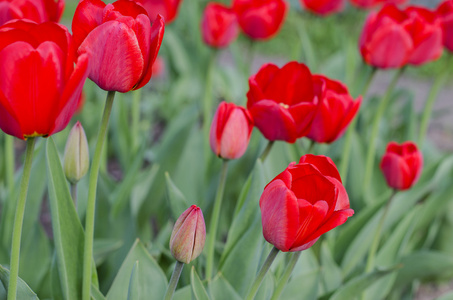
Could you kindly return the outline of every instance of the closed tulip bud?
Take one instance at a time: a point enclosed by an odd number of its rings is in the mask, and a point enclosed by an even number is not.
[[[195,205],[193,205],[182,213],[175,223],[170,239],[170,250],[175,259],[183,263],[188,264],[200,255],[204,247],[206,235],[205,223],[201,209]]]
[[[73,127],[70,132],[67,141],[65,149],[64,158],[64,171],[66,176],[69,181],[73,184],[77,183],[87,172],[89,168],[89,151],[87,139],[83,128],[80,122],[77,122]]]
[[[213,152],[218,156],[227,159],[235,159],[239,158],[243,155],[247,148],[253,127],[253,121],[248,111],[244,108],[231,103],[221,102],[214,116],[210,131],[210,145]]]
[[[400,190],[405,190],[410,188],[418,179],[421,173],[423,164],[423,158],[421,153],[413,142],[406,142],[400,145],[394,142],[390,142],[387,146],[386,151],[381,161],[380,166],[388,185],[392,188]]]

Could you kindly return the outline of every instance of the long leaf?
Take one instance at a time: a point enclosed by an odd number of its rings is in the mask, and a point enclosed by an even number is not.
[[[17,299],[24,300],[40,300],[37,296],[24,281],[20,278],[19,277],[17,288]],[[6,292],[9,282],[9,274],[10,276],[9,270],[5,269],[4,267],[0,265],[0,280],[3,286],[3,288]]]

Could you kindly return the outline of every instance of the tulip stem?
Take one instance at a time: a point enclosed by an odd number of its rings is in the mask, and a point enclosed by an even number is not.
[[[183,269],[184,265],[184,263],[177,261],[169,283],[165,296],[164,300],[171,300],[176,289],[176,287]]]
[[[0,236],[4,246],[9,246],[11,243],[10,239],[12,230],[11,227],[14,221],[14,212],[16,204],[14,180],[15,172],[15,164],[14,141],[15,137],[8,135],[4,135],[5,139],[4,149],[5,167],[5,184],[7,189],[8,201],[5,201],[2,211],[0,221],[1,219],[0,231],[1,229]]]
[[[247,297],[244,299],[249,300],[253,300],[265,276],[276,257],[280,250],[275,247],[273,247],[266,260],[258,273],[252,286],[248,293]]]
[[[77,207],[77,199],[78,195],[77,190],[77,183],[72,183],[70,184],[71,194],[75,207]]]
[[[264,162],[269,154],[275,142],[276,141],[269,141],[269,142],[259,158],[262,162]]]
[[[134,156],[137,150],[139,146],[140,134],[139,130],[140,114],[141,89],[133,91],[132,96],[131,117],[131,121],[132,143],[133,148],[132,150]]]
[[[365,272],[367,273],[371,271],[373,269],[374,265],[375,256],[378,249],[381,233],[383,225],[389,210],[389,208],[394,197],[397,191],[398,190],[393,190],[393,191],[384,209],[384,211],[381,217],[376,230],[369,252],[367,260]]]
[[[109,91],[107,97],[98,135],[94,156],[92,161],[89,180],[88,195],[85,222],[85,238],[84,249],[83,272],[83,281],[82,300],[90,300],[90,294],[92,274],[93,246],[94,229],[96,197],[97,184],[102,155],[103,146],[106,138],[107,129],[115,95],[115,91]]]
[[[355,117],[350,124],[348,129],[346,133],[343,150],[341,162],[340,172],[343,183],[343,185],[346,185],[347,177],[348,173],[351,150],[352,137],[355,130],[356,125],[360,111]],[[371,72],[363,88],[361,95],[365,97],[367,93],[372,81],[374,77],[377,72],[377,68],[373,67]]]
[[[381,101],[374,118],[373,123],[372,131],[368,140],[368,149],[366,159],[365,171],[364,176],[362,187],[363,187],[362,194],[363,196],[368,189],[372,178],[373,172],[373,164],[375,156],[377,138],[379,130],[379,124],[391,99],[391,96],[396,85],[396,84],[406,68],[400,68],[396,73],[393,78],[387,89],[386,93]]]
[[[299,251],[294,253],[293,254],[290,261],[287,266],[285,272],[280,279],[280,280],[272,296],[271,300],[276,300],[280,299],[281,294],[283,291],[297,263],[302,252],[303,251]]]
[[[224,191],[227,176],[228,166],[228,160],[223,160],[222,169],[220,177],[220,180],[214,204],[213,212],[210,221],[210,234],[208,235],[207,248],[206,278],[208,280],[212,279],[214,257],[216,236],[218,224],[220,216],[221,207]]]
[[[313,152],[315,144],[315,141],[314,140],[310,140],[310,143],[308,149],[307,154],[311,154]]]
[[[21,240],[23,222],[27,195],[32,163],[34,148],[36,139],[33,136],[27,139],[25,159],[20,187],[19,197],[17,203],[12,238],[12,242],[10,266],[10,274],[7,297],[8,300],[15,300],[16,298],[19,269],[19,263]]]

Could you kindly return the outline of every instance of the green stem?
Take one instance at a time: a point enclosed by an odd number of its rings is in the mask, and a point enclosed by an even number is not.
[[[88,194],[85,222],[85,238],[84,249],[83,272],[83,287],[82,294],[83,300],[90,300],[90,294],[92,274],[93,245],[94,229],[95,210],[98,175],[100,167],[103,147],[106,136],[110,114],[112,109],[115,93],[113,90],[108,92],[99,132],[97,142],[91,166],[89,181]]]
[[[131,114],[131,132],[132,138],[133,151],[134,155],[139,146],[140,134],[139,130],[140,114],[141,89],[133,91],[132,95],[133,97],[132,101]]]
[[[14,195],[14,179],[15,165],[14,144],[14,137],[9,135],[5,135],[5,157],[6,185],[8,189],[8,193],[10,198]]]
[[[252,286],[248,293],[247,297],[244,299],[249,300],[255,299],[254,298],[266,274],[274,260],[279,252],[279,251],[280,250],[275,247],[273,247],[266,260],[258,273]]]
[[[7,200],[5,200],[0,220],[1,220],[0,229],[0,236],[2,240],[3,245],[7,247],[11,244],[11,238],[12,228],[14,221],[14,217],[16,205],[15,190],[15,162],[14,141],[14,137],[9,135],[4,135],[5,139],[4,149],[5,174],[4,174],[7,191]]]
[[[358,114],[357,114],[350,124],[348,128],[346,133],[344,145],[341,162],[340,172],[343,183],[344,186],[346,183],[348,172],[351,149],[352,137],[356,126]],[[378,68],[373,68],[363,89],[361,95],[365,97]]]
[[[259,158],[262,162],[264,162],[269,154],[275,142],[276,141],[269,141],[266,147],[262,153]]]
[[[436,100],[438,94],[442,87],[445,83],[448,77],[448,74],[451,69],[449,62],[453,56],[452,54],[450,58],[447,62],[441,75],[438,76],[433,85],[428,96],[422,116],[419,134],[419,139],[418,143],[421,148],[424,142],[426,137],[429,124],[431,117],[434,104]]]
[[[213,270],[214,256],[215,248],[215,244],[218,224],[220,216],[221,207],[224,191],[226,180],[228,168],[228,160],[223,160],[222,170],[215,200],[214,205],[213,211],[210,222],[210,233],[208,237],[207,246],[207,252],[206,275],[206,279],[211,281]]]
[[[183,269],[184,265],[184,263],[177,261],[168,286],[165,296],[164,300],[171,300],[176,289],[176,287]]]
[[[392,80],[383,99],[382,99],[374,118],[372,126],[372,131],[370,136],[368,140],[368,149],[367,153],[364,177],[362,186],[363,188],[363,196],[369,187],[372,178],[374,161],[376,149],[376,145],[379,128],[379,124],[382,118],[389,103],[394,89],[405,68],[400,68],[395,75]]]
[[[282,276],[272,296],[271,300],[276,300],[280,299],[280,296],[284,289],[295,267],[302,252],[303,251],[298,251],[300,252],[295,252],[292,256],[290,261],[287,266],[285,272]]]
[[[369,252],[367,260],[365,272],[367,273],[371,271],[373,269],[374,265],[375,256],[377,252],[380,240],[381,233],[383,225],[389,210],[389,208],[394,197],[397,191],[393,189],[393,192],[390,197],[384,209],[384,211],[378,224]]]
[[[32,162],[35,143],[35,137],[30,137],[27,141],[25,160],[22,177],[20,185],[20,191],[16,209],[12,239],[11,257],[10,264],[10,278],[8,287],[7,300],[16,300],[17,287],[19,268],[19,263],[21,240],[22,230],[28,187],[31,171]]]
[[[310,140],[310,143],[308,149],[306,153],[309,154],[311,154],[313,151],[314,150],[315,142],[314,140]]]
[[[77,183],[71,183],[70,186],[71,190],[71,194],[75,207],[77,207],[77,199],[78,195],[77,190]]]

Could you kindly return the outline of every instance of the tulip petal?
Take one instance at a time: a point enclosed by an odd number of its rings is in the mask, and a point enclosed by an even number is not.
[[[382,159],[380,166],[385,176],[387,182],[389,186],[395,188],[404,190],[410,187],[412,182],[412,178],[410,170],[407,164],[403,158],[393,153],[386,153]]]
[[[24,139],[20,126],[20,124],[16,115],[8,100],[0,89],[0,128],[7,134],[12,135],[20,139]]]
[[[84,40],[92,30],[102,23],[103,14],[103,10],[106,5],[100,0],[82,0],[78,5],[73,18],[72,25],[73,37],[75,49],[78,49]]]
[[[318,104],[316,99],[315,101],[310,103],[308,102],[303,102],[296,105],[289,107],[289,111],[293,118],[296,126],[297,138],[305,136],[310,132],[311,126],[317,110]]]
[[[251,121],[246,114],[244,110],[238,108],[234,109],[228,119],[221,135],[220,146],[220,152],[223,158],[232,159],[236,159],[242,156],[245,152],[247,148],[251,132]]]
[[[288,251],[293,244],[294,243],[299,223],[299,210],[297,200],[295,196],[285,185],[281,180],[274,180],[265,189],[260,199],[260,206],[262,214],[263,235],[266,240],[277,248],[282,251]]]
[[[174,257],[175,257],[180,261],[188,264],[192,259],[196,234],[197,224],[198,217],[197,216],[196,210],[191,210],[185,219],[184,218],[183,226],[181,226],[176,230],[174,230],[170,241],[171,251]]]
[[[328,157],[323,155],[318,155],[309,154],[302,156],[299,162],[300,163],[305,163],[310,164],[314,166],[319,170],[321,174],[332,177],[336,179],[341,182],[341,178],[336,166],[332,159]]]
[[[314,174],[310,175],[297,178],[293,178],[292,187],[291,189],[294,193],[297,199],[303,199],[314,205],[316,203],[321,200],[323,200],[327,202],[329,206],[335,206],[336,197],[335,186],[334,184],[321,174]]]

